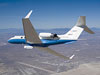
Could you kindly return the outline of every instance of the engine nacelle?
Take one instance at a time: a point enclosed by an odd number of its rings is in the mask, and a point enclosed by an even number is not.
[[[33,47],[31,46],[24,46],[25,49],[33,49]]]
[[[40,33],[39,36],[44,39],[51,39],[58,38],[57,34],[49,33]]]

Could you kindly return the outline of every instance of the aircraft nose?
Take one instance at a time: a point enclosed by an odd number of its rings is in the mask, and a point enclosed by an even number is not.
[[[9,38],[8,43],[11,43],[11,40]]]
[[[10,39],[9,38],[8,43],[12,43],[12,39]]]

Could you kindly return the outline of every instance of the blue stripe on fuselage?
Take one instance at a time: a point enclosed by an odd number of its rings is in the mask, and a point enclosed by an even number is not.
[[[55,40],[45,39],[41,39],[42,43],[43,44],[30,44],[28,45],[37,46],[41,46],[39,45],[43,46],[46,46],[59,44],[68,43],[73,41],[77,41],[75,40]],[[25,39],[12,39],[7,41],[10,43],[17,44],[27,44]]]
[[[61,44],[69,42],[75,41],[77,40],[52,40],[42,39],[41,42],[42,40],[43,44],[50,45]]]

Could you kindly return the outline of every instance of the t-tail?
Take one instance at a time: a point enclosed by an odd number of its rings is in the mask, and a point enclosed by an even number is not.
[[[70,39],[72,39],[77,40],[82,32],[85,31],[91,34],[94,34],[94,32],[87,27],[86,24],[86,16],[80,16],[75,26],[67,33],[64,35],[66,36]]]

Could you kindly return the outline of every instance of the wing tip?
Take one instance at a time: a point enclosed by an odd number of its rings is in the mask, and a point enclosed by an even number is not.
[[[32,15],[32,10],[30,10],[30,11],[25,17],[25,19],[30,17],[31,13]]]
[[[75,55],[74,54],[70,57],[69,58],[70,60],[74,58]]]

